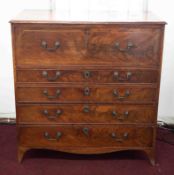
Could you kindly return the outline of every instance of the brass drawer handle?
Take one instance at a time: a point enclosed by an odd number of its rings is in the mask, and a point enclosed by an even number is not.
[[[49,140],[50,141],[58,141],[62,136],[62,134],[59,130],[56,134],[55,138],[51,138],[51,137],[48,132],[45,132],[44,135],[45,139]]]
[[[128,139],[128,133],[126,131],[121,138],[117,137],[117,135],[114,131],[113,133],[112,131],[111,136],[114,140],[115,139],[116,142],[122,142]]]
[[[82,129],[83,133],[87,136],[89,136],[89,128],[86,127]]]
[[[89,71],[84,71],[84,78],[88,79],[89,78],[91,77],[91,72]]]
[[[44,90],[43,93],[48,99],[55,99],[59,97],[61,93],[60,89],[57,89],[56,92],[57,93],[53,96],[49,95],[48,90]]]
[[[48,43],[46,41],[42,41],[41,43],[41,47],[46,50],[50,52],[54,52],[55,51],[59,48],[60,48],[61,45],[59,41],[57,41],[55,42],[53,47],[51,48],[52,47],[48,47]]]
[[[57,110],[55,116],[50,116],[48,110],[45,109],[43,112],[43,113],[47,118],[52,120],[55,119],[56,119],[62,114],[62,110]]]
[[[89,87],[85,87],[84,90],[84,94],[85,96],[89,96],[90,95],[90,91]]]
[[[90,111],[90,110],[89,106],[85,105],[83,109],[84,114],[85,113],[89,113]]]
[[[114,47],[115,45],[115,48],[121,52],[128,52],[133,48],[135,47],[133,43],[129,41],[128,43],[127,41],[127,47],[125,48],[120,48],[120,43],[119,42],[115,42]]]
[[[48,80],[49,81],[55,81],[59,78],[61,74],[60,71],[56,71],[56,73],[54,77],[49,77],[49,76],[47,71],[43,71],[42,74],[42,76]]]
[[[126,75],[126,76],[127,77],[123,78],[119,76],[119,72],[115,71],[113,75],[114,79],[114,80],[123,81],[129,81],[131,79],[132,73],[131,72],[127,72]]]
[[[125,96],[120,96],[117,90],[114,90],[113,93],[114,96],[118,98],[117,99],[121,100],[126,98],[130,96],[130,91],[128,90],[127,89],[124,95]]]
[[[119,114],[115,111],[112,111],[112,115],[114,119],[115,118],[121,121],[125,120],[128,116],[129,115],[129,111],[124,112],[123,114]]]

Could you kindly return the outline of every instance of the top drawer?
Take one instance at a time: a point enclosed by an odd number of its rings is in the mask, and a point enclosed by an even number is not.
[[[159,59],[160,59],[161,50],[162,31],[160,27],[152,27],[148,26],[144,27],[134,27],[127,25],[120,26],[114,25],[111,26],[109,25],[102,26],[92,25],[90,27],[74,25],[66,26],[62,26],[56,25],[50,28],[46,25],[42,27],[39,27],[39,24],[32,24],[27,27],[22,27],[22,25],[17,26],[15,33],[15,51],[16,61],[17,65],[31,66],[42,66],[71,65],[80,65],[78,64],[87,65],[109,65],[114,64],[118,66],[158,66],[160,63]]]

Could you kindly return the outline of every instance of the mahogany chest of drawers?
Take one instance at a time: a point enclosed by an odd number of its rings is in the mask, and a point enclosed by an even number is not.
[[[165,22],[160,21],[150,20],[148,14],[142,20],[136,21],[125,21],[117,22],[117,19],[109,22],[105,21],[96,22],[92,21],[74,22],[76,21],[64,22],[49,15],[49,12],[29,11],[24,11],[20,18],[11,21],[12,27],[13,54],[14,60],[15,88],[17,121],[18,143],[18,158],[20,162],[24,154],[27,150],[34,148],[39,149],[39,148],[50,149],[66,152],[82,154],[95,154],[111,152],[123,150],[141,150],[145,152],[149,158],[151,163],[155,164],[155,147],[156,125],[158,106],[163,43],[163,38]]]

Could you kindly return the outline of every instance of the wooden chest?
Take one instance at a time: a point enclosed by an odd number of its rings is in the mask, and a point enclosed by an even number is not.
[[[163,38],[165,22],[151,20],[149,13],[142,19],[137,21],[131,20],[118,22],[116,16],[114,21],[88,21],[78,22],[72,21],[68,22],[57,19],[47,11],[26,11],[22,13],[21,17],[11,21],[12,27],[13,48],[15,83],[16,106],[18,139],[18,158],[20,162],[24,154],[27,150],[34,148],[38,148],[51,149],[66,152],[82,154],[95,154],[111,152],[123,150],[142,150],[147,154],[152,164],[155,164],[155,147],[156,125],[158,105],[163,43]]]

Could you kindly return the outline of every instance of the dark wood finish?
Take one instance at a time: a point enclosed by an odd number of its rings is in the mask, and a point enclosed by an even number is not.
[[[31,127],[33,126],[27,127],[20,127],[19,130],[20,134],[19,135],[19,139],[21,146],[26,146],[45,147],[49,148],[54,147],[71,147],[72,145],[75,147],[98,147],[98,146],[102,147],[106,147],[111,144],[114,147],[152,147],[153,133],[153,128],[149,127],[138,127],[140,126],[135,127],[124,125],[125,126],[117,125],[56,125],[58,126]],[[57,132],[61,132],[61,136],[59,137],[56,136]],[[45,135],[45,133],[48,133],[48,139]],[[83,131],[86,129],[86,132]]]
[[[91,102],[100,103],[104,103],[121,102],[148,103],[156,101],[157,97],[156,91],[156,87],[148,86],[122,86],[124,85],[119,86],[115,85],[111,86],[105,85],[100,85],[94,86],[90,85],[86,86],[68,85],[56,85],[56,87],[49,87],[45,85],[46,86],[40,87],[17,87],[16,92],[17,90],[17,93],[16,98],[17,102],[40,102],[45,103],[60,102],[79,103],[77,102],[86,103],[93,103]],[[114,94],[114,92],[117,92],[117,95]],[[128,95],[125,94],[128,93]]]
[[[157,83],[158,81],[159,74],[157,70],[152,69],[130,69],[132,68],[126,69],[128,68],[120,69],[116,68],[111,70],[105,69],[99,69],[95,70],[87,69],[84,66],[82,70],[76,69],[75,70],[69,69],[71,70],[49,69],[27,69],[29,70],[23,69],[19,69],[17,72],[17,81],[22,83],[35,82],[52,83],[56,82],[57,83],[70,82],[74,83],[75,82],[83,82],[88,83],[86,82],[97,83]]]
[[[103,28],[100,26],[89,26],[88,28],[84,28],[80,26],[70,26],[62,28],[58,28],[57,26],[51,30],[49,29],[49,25],[45,25],[44,29],[40,29],[40,25],[31,26],[27,27],[15,27],[16,37],[16,43],[18,46],[16,49],[16,56],[19,58],[15,61],[17,65],[25,65],[38,66],[45,65],[49,66],[58,65],[75,65],[79,64],[86,65],[105,64],[109,65],[113,63],[120,66],[159,66],[159,62],[158,60],[159,56],[160,44],[161,28],[149,28],[141,26],[137,27],[131,26],[128,29],[127,26],[122,26],[113,27],[108,25]],[[42,48],[42,42],[45,41],[48,48]],[[60,41],[60,46],[55,50],[55,43]],[[133,46],[127,49],[129,41]],[[119,48],[116,47],[116,43],[119,43]],[[52,48],[52,51],[48,50]]]
[[[163,38],[165,22],[156,20],[152,18],[149,12],[140,17],[132,16],[125,20],[121,21],[115,16],[113,21],[105,21],[100,19],[99,21],[90,21],[86,20],[82,21],[63,21],[47,11],[26,11],[18,18],[11,21],[12,25],[12,32],[15,84],[18,140],[18,160],[21,161],[25,152],[33,148],[41,149],[39,148],[50,149],[79,154],[98,154],[123,150],[140,150],[146,153],[152,165],[155,165],[155,151],[156,125],[162,60]]]
[[[18,104],[17,106],[18,122],[26,124],[30,123],[41,124],[39,123],[46,124],[71,123],[107,123],[121,123],[119,124],[126,123],[134,123],[132,124],[142,123],[151,125],[155,124],[155,120],[154,116],[156,116],[156,109],[155,105],[124,105],[114,104],[110,105],[104,104],[90,104],[77,104],[76,105],[72,104],[40,105],[41,104],[31,105],[27,104],[27,105],[22,104]]]

